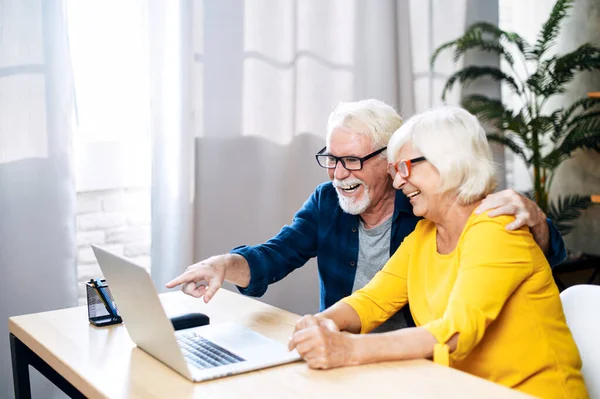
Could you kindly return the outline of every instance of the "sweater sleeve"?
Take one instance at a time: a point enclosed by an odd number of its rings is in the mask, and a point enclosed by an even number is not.
[[[414,233],[410,233],[402,243],[398,249],[385,265],[366,286],[341,300],[353,308],[358,314],[361,321],[361,333],[367,333],[382,324],[400,309],[408,303],[407,275],[410,253],[414,244]]]
[[[434,360],[438,361],[441,345],[448,349],[445,343],[456,334],[459,334],[457,347],[450,355],[450,360],[462,360],[475,348],[482,339],[488,327],[498,316],[506,302],[520,284],[530,276],[533,270],[532,251],[541,251],[534,241],[527,227],[514,231],[509,231],[504,228],[511,217],[502,217],[490,218],[482,214],[464,232],[456,250],[460,251],[460,263],[455,283],[451,292],[447,307],[442,317],[423,325],[439,342],[434,351]]]

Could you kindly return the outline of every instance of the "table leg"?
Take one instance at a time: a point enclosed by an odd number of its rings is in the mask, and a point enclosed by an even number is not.
[[[41,358],[14,335],[9,333],[12,359],[14,390],[16,399],[31,399],[31,392],[29,372],[29,365],[33,366],[37,370],[66,394],[72,398],[80,398],[85,399],[84,395],[68,381],[57,372]]]
[[[18,339],[13,334],[9,334],[12,361],[13,377],[14,391],[16,399],[30,399],[31,397],[30,383],[28,355],[27,352],[28,348]]]

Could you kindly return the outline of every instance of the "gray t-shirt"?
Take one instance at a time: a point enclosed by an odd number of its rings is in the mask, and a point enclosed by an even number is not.
[[[381,270],[390,257],[390,245],[392,221],[393,217],[389,217],[384,223],[371,229],[366,229],[362,220],[359,224],[359,250],[356,274],[352,291],[353,292],[363,287],[374,277],[377,272]],[[398,312],[372,332],[384,332],[407,327],[407,323],[401,312]]]

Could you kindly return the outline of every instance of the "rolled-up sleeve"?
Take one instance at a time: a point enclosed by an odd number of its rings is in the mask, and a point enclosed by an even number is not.
[[[447,307],[442,317],[422,326],[430,332],[440,344],[445,344],[454,334],[459,334],[457,347],[450,355],[450,360],[462,360],[475,348],[482,339],[488,327],[498,316],[507,300],[522,282],[533,273],[533,260],[532,251],[541,251],[534,242],[529,230],[525,227],[516,231],[506,231],[505,226],[509,221],[502,217],[483,219],[472,224],[465,233],[458,248],[460,252],[460,262],[456,280],[450,295]]]
[[[382,324],[400,309],[408,303],[407,275],[409,256],[414,240],[411,233],[403,242],[381,271],[379,271],[369,283],[361,289],[356,291],[352,295],[341,300],[353,308],[357,313],[361,321],[361,333],[367,333]]]

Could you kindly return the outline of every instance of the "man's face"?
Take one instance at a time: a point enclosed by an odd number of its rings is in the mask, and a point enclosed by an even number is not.
[[[385,158],[378,155],[365,161],[361,170],[350,171],[344,168],[341,162],[337,163],[335,169],[328,169],[329,176],[335,186],[341,208],[348,213],[356,215],[361,214],[377,204],[383,197],[385,193],[391,186],[391,180],[387,172],[387,163]],[[337,127],[331,132],[327,153],[339,157],[348,156],[363,157],[380,148],[374,148],[368,135],[357,133],[345,127]]]

